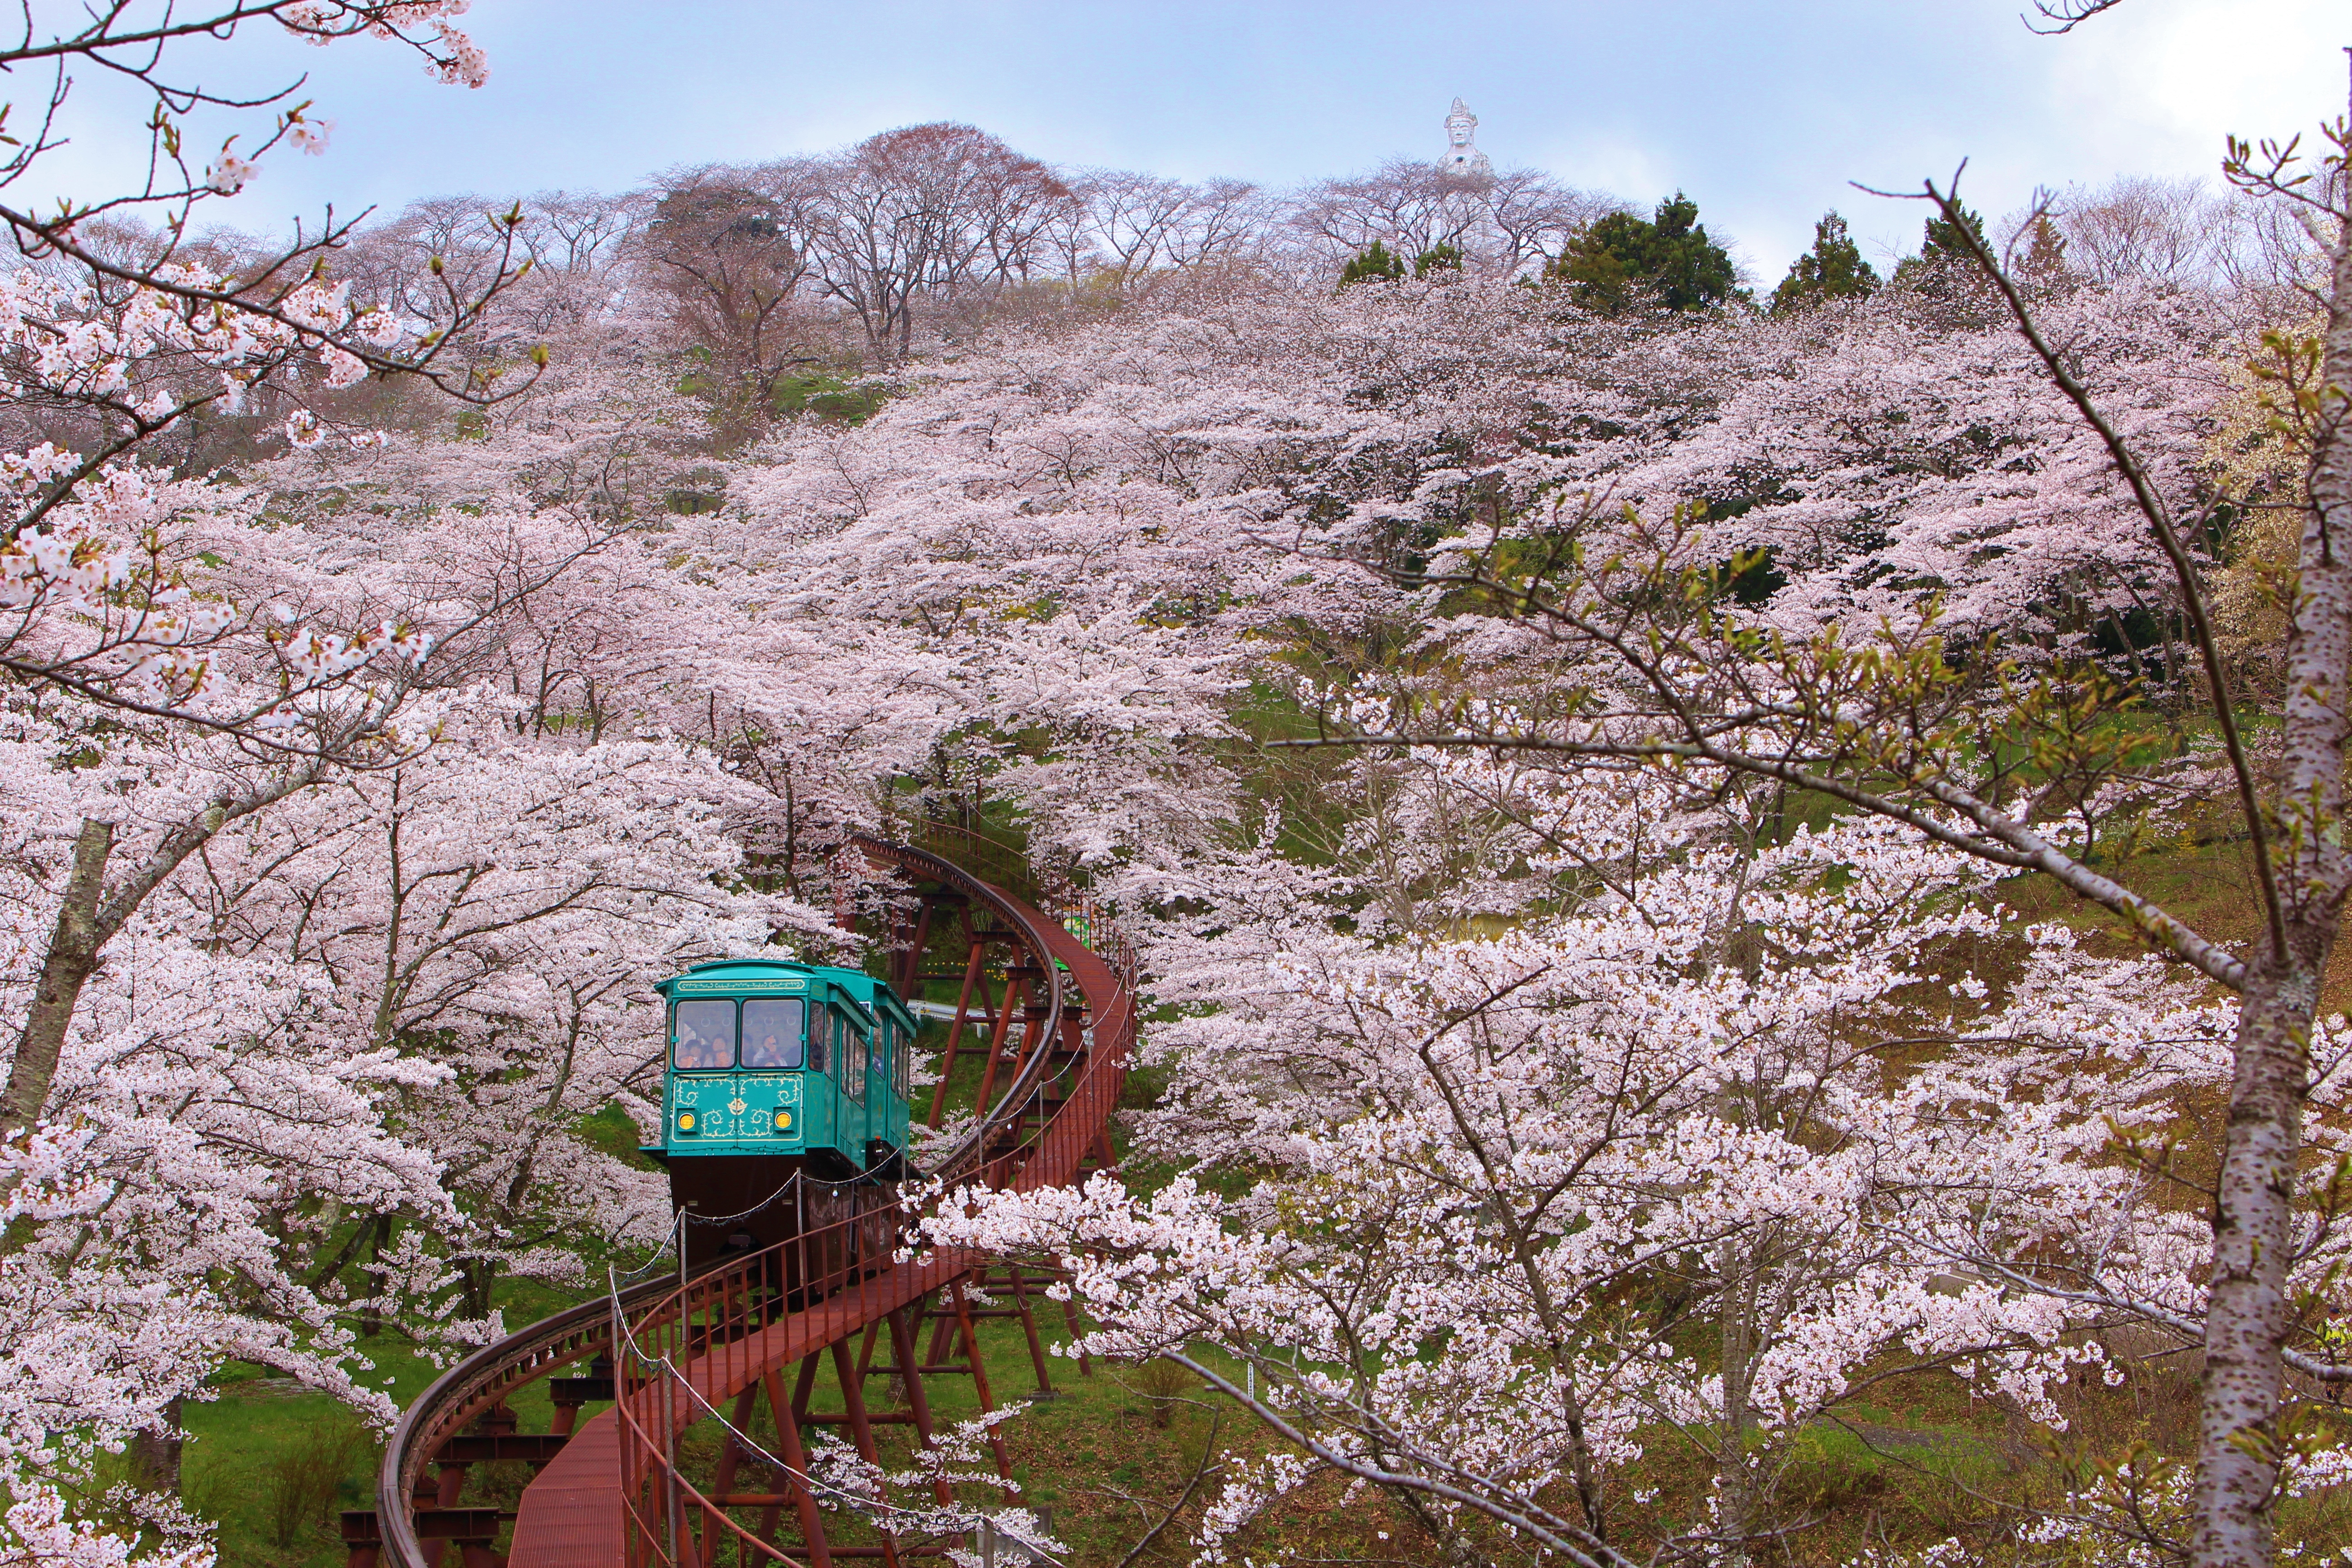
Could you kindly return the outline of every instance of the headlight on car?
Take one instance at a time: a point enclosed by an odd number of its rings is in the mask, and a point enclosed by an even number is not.
[[[682,1133],[693,1133],[698,1126],[698,1119],[692,1110],[682,1110],[677,1113],[676,1125],[678,1131]]]
[[[793,1125],[793,1113],[789,1109],[780,1108],[775,1110],[773,1117],[773,1130],[780,1134],[791,1131]]]

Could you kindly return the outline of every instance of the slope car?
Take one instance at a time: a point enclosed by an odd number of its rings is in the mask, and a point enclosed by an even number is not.
[[[756,1188],[766,1173],[799,1167],[827,1181],[897,1176],[908,1144],[909,1049],[919,1023],[888,984],[856,970],[771,960],[729,960],[703,964],[660,983],[667,1026],[663,1142],[646,1151],[671,1170],[674,1188],[735,1189],[743,1184],[709,1168],[697,1173],[704,1179],[681,1182],[685,1168],[728,1157],[759,1166],[740,1173]]]

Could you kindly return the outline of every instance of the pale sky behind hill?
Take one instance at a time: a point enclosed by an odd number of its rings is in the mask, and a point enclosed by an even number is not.
[[[311,71],[305,91],[337,128],[324,158],[275,155],[248,191],[214,212],[241,228],[275,229],[328,202],[394,209],[416,195],[632,186],[667,165],[826,151],[898,124],[964,120],[1054,163],[1125,167],[1184,177],[1234,175],[1276,186],[1368,168],[1391,153],[1435,157],[1449,101],[1459,94],[1482,119],[1477,141],[1499,166],[1528,164],[1644,207],[1680,187],[1767,287],[1805,246],[1820,212],[1835,205],[1878,258],[1916,247],[1919,210],[1852,191],[1847,181],[1906,189],[1970,159],[1963,196],[1992,216],[2021,206],[2033,188],[2136,173],[2214,176],[2224,133],[2288,136],[2344,110],[2352,0],[2133,0],[2064,37],[2035,37],[2019,19],[2025,0],[1701,0],[1287,4],[866,0],[479,0],[465,24],[489,53],[493,76],[478,92],[433,85],[408,57],[375,42],[312,50],[279,35],[188,49],[209,86],[249,89]],[[55,167],[61,189],[112,189],[144,150],[132,127],[110,134],[84,121]],[[86,81],[78,109],[100,109],[109,89]]]

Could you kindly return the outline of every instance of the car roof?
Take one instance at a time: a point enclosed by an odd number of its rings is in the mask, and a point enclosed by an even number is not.
[[[850,1003],[864,1022],[870,1023],[873,1013],[887,1012],[911,1031],[919,1026],[908,1008],[888,985],[859,970],[782,960],[736,958],[707,962],[657,983],[656,988],[666,997],[675,998],[680,994],[680,983],[690,980],[705,983],[688,989],[715,998],[737,990],[808,990],[813,981]],[[789,985],[796,978],[803,985]]]

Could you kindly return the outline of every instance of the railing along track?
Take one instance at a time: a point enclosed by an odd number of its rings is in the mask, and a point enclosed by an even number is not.
[[[693,1425],[696,1411],[677,1408],[682,1375],[632,1382],[630,1363],[647,1354],[672,1370],[693,1362],[718,1398],[688,1384],[684,1394],[712,1407],[752,1376],[805,1352],[810,1333],[824,1331],[825,1344],[968,1274],[981,1260],[961,1254],[882,1266],[863,1245],[870,1216],[855,1215],[751,1255],[724,1261],[682,1282],[674,1271],[553,1315],[467,1357],[427,1388],[396,1424],[378,1475],[377,1515],[383,1562],[399,1568],[430,1568],[439,1558],[418,1536],[411,1511],[425,1473],[446,1444],[525,1384],[595,1353],[613,1354],[624,1455],[615,1507],[630,1513],[632,1543],[654,1542],[652,1562],[676,1562],[677,1505],[697,1510],[707,1535],[736,1535],[740,1550],[784,1560],[672,1473],[658,1489],[648,1489],[642,1460],[667,1447],[647,1426]],[[1101,1135],[1122,1086],[1134,1023],[1134,955],[1089,900],[1065,885],[1041,896],[1086,921],[1084,945],[1031,902],[976,876],[930,848],[858,837],[852,846],[871,859],[941,884],[985,904],[1034,957],[1045,994],[1037,1044],[992,1109],[919,1173],[948,1184],[1023,1190],[1070,1181]],[[1074,1064],[1078,1077],[1033,1137],[992,1156],[988,1146],[1002,1130],[1019,1127],[1053,1077],[1066,1005],[1066,948],[1102,965],[1085,1032],[1088,1047]],[[668,1519],[643,1519],[640,1500],[652,1489],[677,1501]],[[929,825],[960,848],[964,837],[1004,848],[950,825]]]

